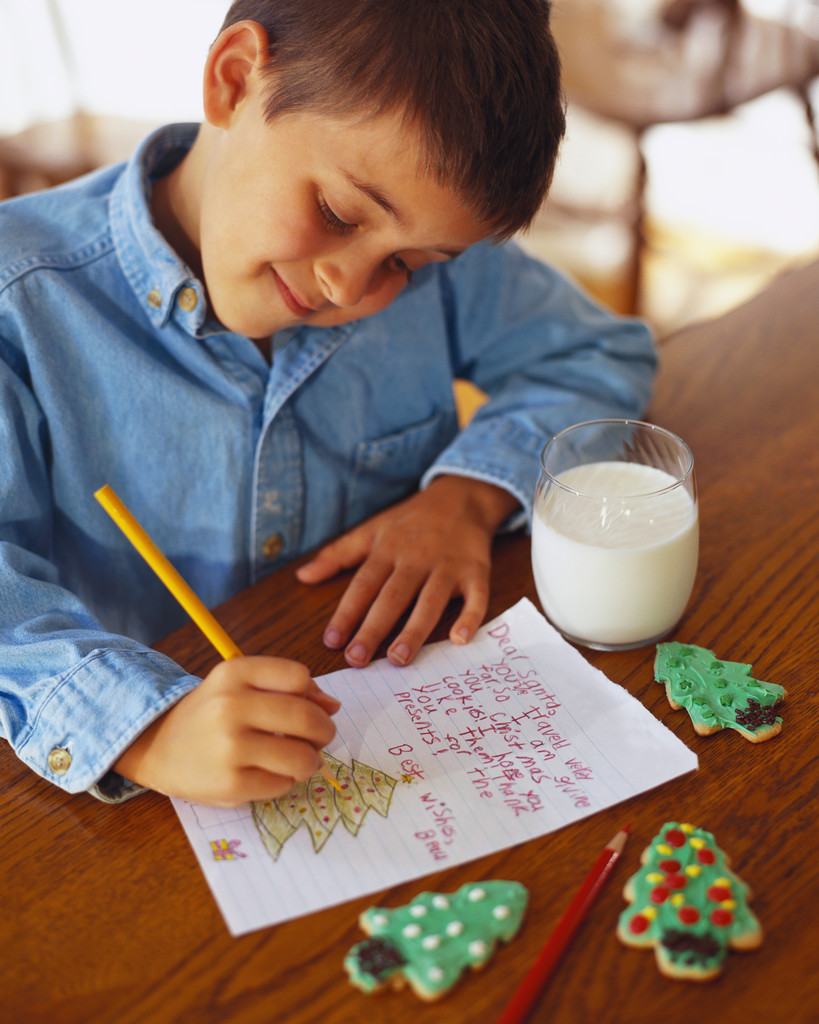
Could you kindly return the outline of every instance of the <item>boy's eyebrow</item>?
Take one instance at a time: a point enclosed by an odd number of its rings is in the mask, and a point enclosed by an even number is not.
[[[404,221],[394,204],[384,192],[376,186],[359,180],[352,175],[345,172],[344,176],[348,182],[374,202],[392,217],[400,224],[403,225]]]
[[[359,180],[347,172],[343,172],[347,181],[359,191],[365,195],[403,226],[405,222],[398,210],[388,196],[376,186]],[[464,249],[454,249],[436,248],[436,251],[453,259],[463,253]]]

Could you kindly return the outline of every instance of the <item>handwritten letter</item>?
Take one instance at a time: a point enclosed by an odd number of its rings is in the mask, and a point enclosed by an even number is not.
[[[228,811],[173,801],[232,934],[239,934],[365,895],[548,833],[697,768],[697,757],[623,688],[611,682],[558,634],[526,599],[483,628],[469,645],[460,648],[447,641],[427,646],[410,667],[397,668],[382,660],[362,670],[346,669],[320,678],[319,684],[342,701],[336,741],[328,748],[343,790],[339,794],[318,777],[298,787],[286,798]],[[226,849],[243,851],[237,857],[213,856]],[[271,853],[271,827],[279,837]]]

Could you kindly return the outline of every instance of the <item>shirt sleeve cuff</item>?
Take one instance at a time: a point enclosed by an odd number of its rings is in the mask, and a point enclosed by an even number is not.
[[[186,673],[169,658],[149,649],[131,650],[95,650],[48,686],[48,695],[39,709],[30,732],[16,744],[17,755],[37,773],[70,793],[88,792],[105,802],[120,802],[143,789],[111,770],[121,755],[151,723],[199,684],[200,679]]]

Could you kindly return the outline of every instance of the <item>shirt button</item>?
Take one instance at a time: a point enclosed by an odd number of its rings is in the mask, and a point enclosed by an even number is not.
[[[50,768],[55,774],[62,775],[68,771],[72,762],[72,757],[68,750],[61,748],[55,748],[48,754],[48,764]]]
[[[280,553],[283,547],[283,538],[278,534],[272,534],[264,541],[263,548],[264,557],[269,560],[275,559]]]
[[[191,287],[185,287],[180,291],[178,298],[178,306],[185,312],[190,312],[194,310],[198,303],[198,297],[196,291]]]
[[[160,291],[155,288],[148,293],[147,300],[150,305],[155,308],[159,308],[162,303],[162,299]]]

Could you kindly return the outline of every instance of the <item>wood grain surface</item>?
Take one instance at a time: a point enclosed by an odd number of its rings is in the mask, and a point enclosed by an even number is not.
[[[725,660],[753,662],[755,676],[787,687],[783,732],[770,742],[752,745],[731,730],[698,738],[685,711],[673,711],[652,675],[653,648],[621,653],[585,652],[590,661],[639,699],[700,757],[699,771],[548,836],[354,902],[236,939],[230,937],[168,800],[151,793],[112,808],[83,795],[70,798],[33,774],[0,742],[0,816],[3,838],[2,895],[0,899],[0,1020],[24,1024],[211,1024],[350,1024],[365,1019],[371,1024],[483,1023],[495,1020],[604,844],[629,819],[633,830],[622,860],[530,1018],[561,1024],[689,1024],[704,1015],[725,1024],[777,1021],[805,1024],[819,1020],[818,925],[819,672],[817,550],[819,515],[819,268],[818,264],[786,275],[759,298],[719,320],[688,329],[662,342],[662,366],[649,418],[681,435],[694,450],[701,505],[701,564],[688,612],[671,637],[711,647]],[[702,985],[668,981],[657,972],[652,953],[625,949],[614,936],[624,880],[637,868],[640,852],[665,820],[686,820],[710,830],[754,893],[752,904],[766,931],[758,951],[731,954],[721,979]],[[423,889],[450,890],[469,880],[494,877],[521,880],[532,892],[521,934],[442,1002],[427,1005],[407,992],[365,997],[349,986],[340,964],[347,949],[361,938],[356,917],[370,903],[403,904]],[[311,589],[298,585],[289,567],[224,604],[217,615],[245,653],[276,653],[304,660],[316,675],[342,667],[342,657],[321,647],[320,634],[346,580]],[[525,594],[536,601],[525,535],[497,541],[490,614],[497,614]],[[191,671],[204,674],[217,659],[192,625],[157,645]]]

